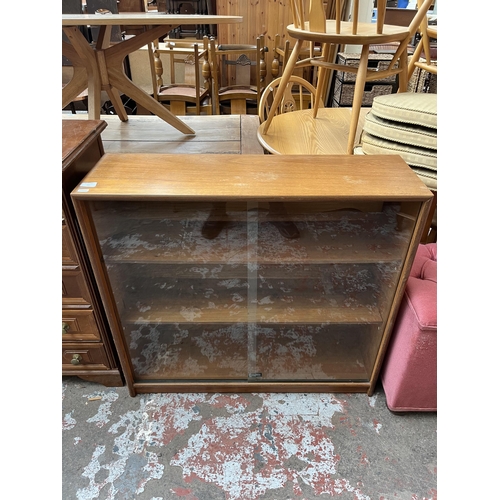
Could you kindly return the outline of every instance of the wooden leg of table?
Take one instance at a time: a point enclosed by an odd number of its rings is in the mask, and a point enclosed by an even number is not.
[[[283,71],[280,83],[277,89],[266,121],[261,134],[265,135],[269,127],[276,112],[276,110],[283,96],[285,89],[292,74],[300,52],[303,42],[302,40],[297,40],[291,54]]]
[[[122,101],[119,91],[112,86],[109,81],[107,67],[105,51],[111,46],[111,40],[112,26],[108,25],[104,25],[100,27],[97,41],[95,49],[95,55],[98,65],[101,78],[102,88],[107,93],[116,113],[122,122],[128,121],[128,116]]]
[[[149,43],[154,39],[169,31],[169,26],[164,25],[153,28],[104,50],[104,54],[106,63],[107,77],[110,85],[121,92],[153,114],[159,117],[184,134],[195,134],[195,131],[189,127],[181,120],[143,90],[135,85],[125,74],[123,68],[123,60],[129,53],[140,48]]]
[[[96,120],[100,118],[101,87],[102,89],[100,73],[94,50],[90,46],[88,42],[80,31],[77,26],[64,26],[63,30],[78,55],[83,62],[87,71],[88,83],[88,118]]]
[[[72,102],[77,96],[87,88],[88,82],[87,72],[84,63],[70,44],[63,41],[62,44],[62,54],[71,61],[73,68],[73,74],[71,80],[62,88],[62,109]]]
[[[349,132],[347,148],[347,154],[353,154],[355,140],[358,124],[366,80],[369,54],[369,45],[363,46],[360,58],[358,70],[356,74],[356,79],[354,91]]]
[[[108,66],[108,75],[110,83],[113,87],[119,90],[144,108],[165,121],[184,134],[195,134],[195,131],[188,126],[181,120],[164,107],[163,105],[156,101],[147,93],[133,84],[123,72],[123,68],[114,66]]]

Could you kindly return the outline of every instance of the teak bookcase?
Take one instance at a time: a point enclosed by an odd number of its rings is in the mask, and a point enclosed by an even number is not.
[[[432,194],[399,156],[327,156],[106,154],[71,194],[101,294],[130,394],[153,392],[362,392],[373,393],[394,321],[427,214]],[[286,238],[279,229],[285,223],[298,229],[298,237]],[[207,219],[220,228],[220,233],[204,231]]]

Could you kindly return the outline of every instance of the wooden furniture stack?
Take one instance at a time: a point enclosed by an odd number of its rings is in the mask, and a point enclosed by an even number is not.
[[[74,375],[109,386],[123,386],[123,381],[112,342],[108,324],[86,251],[70,197],[70,193],[74,188],[99,160],[104,154],[100,135],[106,126],[106,122],[89,120],[62,120],[62,375]]]
[[[376,81],[394,75],[399,76],[399,90],[403,92],[407,90],[407,47],[422,18],[429,8],[432,0],[424,0],[417,14],[409,27],[392,26],[384,24],[386,0],[378,0],[378,15],[376,23],[366,23],[358,22],[358,14],[359,0],[354,0],[351,22],[345,22],[339,17],[333,20],[326,19],[322,0],[309,0],[306,4],[309,9],[309,16],[304,8],[303,0],[292,0],[292,9],[294,21],[287,29],[289,36],[295,40],[295,44],[282,75],[281,83],[277,90],[275,100],[260,135],[272,134],[272,122],[276,119],[275,110],[282,96],[287,83],[294,70],[303,66],[318,66],[317,94],[321,95],[327,84],[329,76],[332,70],[348,72],[355,74],[355,82],[353,94],[351,119],[345,153],[353,154],[364,90],[367,82]],[[382,44],[396,42],[398,46],[387,68],[381,72],[368,67],[370,46],[374,44]],[[346,45],[361,45],[360,65],[354,66],[329,62],[335,59],[331,53]],[[303,44],[322,44],[322,53],[320,57],[298,60]],[[317,118],[319,100],[316,100],[312,113],[313,117]],[[336,0],[336,11],[340,12],[341,0]]]
[[[373,393],[393,325],[429,207],[432,194],[399,156],[332,156],[223,155],[107,154],[75,188],[71,195],[104,305],[130,394],[154,392],[288,392],[323,391]]]

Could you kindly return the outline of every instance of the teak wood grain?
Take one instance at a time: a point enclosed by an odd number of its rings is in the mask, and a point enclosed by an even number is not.
[[[215,154],[192,155],[148,154],[106,154],[73,192],[72,196],[109,320],[129,391],[132,396],[142,392],[187,391],[251,391],[260,390],[294,392],[301,391],[366,391],[369,395],[373,393],[395,318],[418,243],[432,194],[399,156],[320,156],[221,155]],[[319,381],[261,381],[242,383],[219,380],[208,382],[204,380],[176,381],[174,372],[159,384],[154,381],[150,372],[143,375],[134,372],[132,356],[124,332],[126,318],[122,313],[122,287],[114,288],[105,264],[104,253],[109,262],[116,263],[115,256],[105,252],[98,235],[97,225],[103,230],[103,217],[111,217],[107,223],[111,232],[120,232],[120,222],[103,208],[108,201],[122,203],[124,230],[134,231],[127,201],[140,201],[139,218],[154,226],[154,215],[158,205],[145,209],[153,201],[202,201],[213,202],[214,200],[237,201],[316,201],[330,200],[353,201],[359,206],[368,201],[390,202],[401,201],[402,218],[408,220],[409,228],[404,237],[404,248],[400,253],[400,270],[385,303],[388,310],[380,342],[372,340],[370,357],[373,361],[366,369],[365,375],[351,385],[349,368],[345,372],[347,380]],[[200,254],[202,242],[198,242],[197,253],[189,252],[190,258],[206,262],[206,258]],[[281,263],[288,253],[284,252],[277,256]],[[314,265],[313,260],[308,257],[302,264]],[[374,238],[374,244],[378,249],[381,239]],[[255,263],[247,254],[248,266]],[[374,326],[380,318],[370,318]],[[191,232],[191,239],[201,237]],[[177,316],[164,319],[178,321]],[[141,279],[147,277],[141,268]],[[99,202],[96,207],[88,201]],[[132,318],[132,324],[137,326],[136,319]],[[163,293],[159,300],[166,300]],[[143,230],[142,236],[149,239]],[[174,227],[173,234],[179,236]],[[309,316],[300,320],[310,320]]]
[[[418,178],[407,164],[397,155],[378,156],[318,155],[305,156],[249,155],[225,155],[199,154],[195,159],[191,155],[125,154],[106,154],[82,182],[95,183],[95,187],[77,187],[71,195],[76,199],[85,199],[97,196],[107,199],[146,199],[223,200],[240,199],[280,200],[362,199],[366,201],[381,199],[404,200],[432,198],[432,194]]]

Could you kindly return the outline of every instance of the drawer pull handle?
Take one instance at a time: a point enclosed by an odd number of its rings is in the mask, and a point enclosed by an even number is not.
[[[71,364],[76,365],[80,364],[81,359],[82,361],[82,356],[79,354],[74,354],[72,359],[71,360]]]
[[[63,322],[62,323],[62,333],[63,335],[69,331],[70,330],[70,326],[67,323]]]

